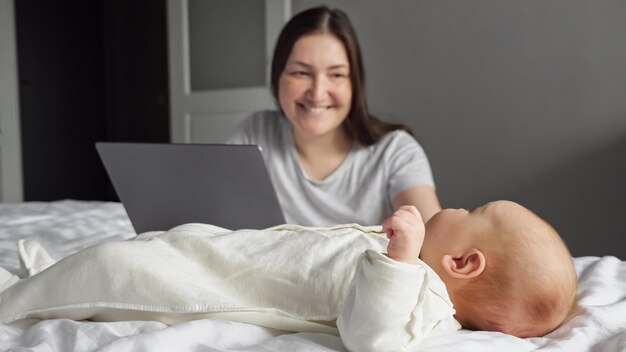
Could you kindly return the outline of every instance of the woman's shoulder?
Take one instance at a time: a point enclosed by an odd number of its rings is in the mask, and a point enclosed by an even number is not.
[[[419,147],[421,150],[421,147],[416,139],[412,135],[407,132],[403,130],[395,130],[387,133],[374,145],[376,149],[388,151],[392,152],[399,149]]]
[[[426,155],[425,151],[415,138],[410,134],[403,130],[394,130],[386,134],[375,144],[368,147],[362,147],[357,153],[361,159],[371,160],[386,165],[393,165],[400,167],[404,164],[412,160],[421,160],[426,159]]]
[[[229,142],[259,144],[261,141],[273,139],[284,127],[285,122],[281,112],[270,110],[262,110],[253,113],[243,120],[229,139]]]

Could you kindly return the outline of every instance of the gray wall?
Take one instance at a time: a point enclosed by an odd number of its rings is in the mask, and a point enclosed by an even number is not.
[[[355,25],[365,57],[370,105],[373,111],[390,120],[401,121],[411,126],[430,158],[443,207],[472,207],[494,199],[513,199],[533,209],[554,225],[564,238],[575,256],[594,255],[614,255],[626,260],[626,1],[546,0],[416,1],[345,0],[325,2],[347,12]],[[319,1],[293,0],[293,13],[317,5]]]

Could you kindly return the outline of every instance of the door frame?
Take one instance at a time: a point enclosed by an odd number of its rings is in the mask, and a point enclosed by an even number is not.
[[[7,202],[14,203],[23,201],[23,190],[20,123],[18,73],[14,0],[0,0],[0,202]]]
[[[274,44],[283,25],[291,17],[291,0],[265,0],[266,45],[265,52],[266,63],[265,86],[203,91],[192,91],[190,78],[188,4],[188,0],[167,0],[170,93],[170,138],[173,143],[192,143],[197,142],[222,143],[225,139],[241,120],[254,111],[276,107],[269,89],[269,70]]]

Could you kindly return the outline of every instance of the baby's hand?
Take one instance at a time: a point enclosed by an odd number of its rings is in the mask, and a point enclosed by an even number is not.
[[[398,261],[412,264],[416,264],[421,250],[425,234],[425,229],[423,220],[418,210],[413,206],[402,206],[391,216],[384,221],[382,225],[382,230],[386,233],[389,240],[387,251],[388,256],[392,259]]]

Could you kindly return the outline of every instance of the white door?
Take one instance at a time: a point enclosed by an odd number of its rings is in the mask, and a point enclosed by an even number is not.
[[[168,0],[168,32],[171,117],[170,116],[171,141],[175,143],[222,143],[242,120],[254,111],[275,108],[275,103],[269,88],[269,73],[273,48],[281,28],[291,15],[291,0]]]
[[[23,198],[20,127],[18,94],[16,42],[13,0],[0,0],[0,202],[21,202]]]

